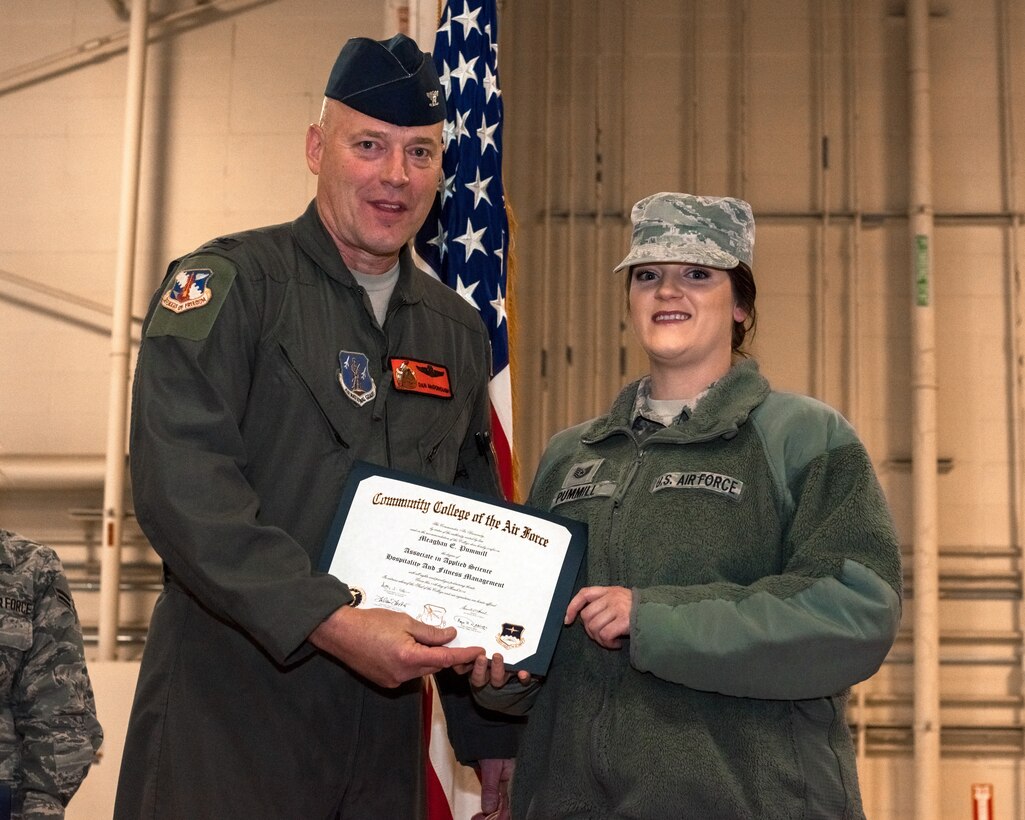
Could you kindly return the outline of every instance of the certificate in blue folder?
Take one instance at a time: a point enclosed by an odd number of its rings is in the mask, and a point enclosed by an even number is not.
[[[349,475],[322,554],[321,568],[348,584],[357,605],[400,611],[431,625],[456,627],[457,635],[451,647],[483,646],[489,657],[499,651],[509,668],[541,676],[547,673],[586,549],[586,526],[581,522],[364,462],[356,462]]]

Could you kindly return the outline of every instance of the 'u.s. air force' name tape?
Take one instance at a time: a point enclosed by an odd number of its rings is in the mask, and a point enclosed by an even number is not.
[[[667,489],[697,489],[710,491],[720,494],[733,500],[739,500],[742,493],[744,484],[741,480],[725,475],[702,471],[683,471],[666,473],[656,478],[651,487],[652,493]]]

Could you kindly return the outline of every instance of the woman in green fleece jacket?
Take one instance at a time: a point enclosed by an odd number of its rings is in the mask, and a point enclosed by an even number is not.
[[[606,415],[553,436],[535,476],[529,503],[588,523],[588,557],[546,680],[508,676],[499,657],[478,659],[470,678],[478,701],[492,709],[530,715],[512,786],[513,818],[862,818],[863,814],[845,704],[849,687],[875,673],[892,644],[902,614],[899,545],[886,503],[864,447],[842,415],[812,398],[774,391],[740,347],[754,320],[753,215],[743,200],[661,192],[636,203],[630,252],[615,271],[625,270],[633,330],[649,358],[650,374],[624,388]]]

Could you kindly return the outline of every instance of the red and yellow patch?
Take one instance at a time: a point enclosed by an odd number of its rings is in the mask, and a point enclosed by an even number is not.
[[[452,398],[452,392],[447,368],[441,365],[407,358],[391,358],[391,367],[394,389],[406,392],[412,392],[444,398]]]

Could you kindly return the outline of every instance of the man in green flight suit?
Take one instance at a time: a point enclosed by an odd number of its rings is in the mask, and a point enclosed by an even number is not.
[[[480,317],[460,296],[414,267],[407,246],[429,211],[440,180],[445,93],[431,60],[405,36],[382,42],[357,37],[344,45],[328,80],[322,116],[306,133],[306,164],[318,176],[316,199],[292,222],[218,238],[173,264],[149,308],[134,386],[130,456],[137,519],[165,565],[165,586],[153,614],[126,743],[114,818],[419,818],[425,813],[421,700],[422,676],[438,672],[453,745],[462,762],[485,761],[485,771],[509,770],[492,762],[514,756],[517,726],[478,711],[452,667],[467,665],[482,649],[447,647],[456,631],[428,626],[406,615],[356,604],[345,582],[315,570],[348,471],[357,459],[498,495],[489,436],[490,345]],[[427,393],[394,375],[409,360],[436,363],[447,390]]]

